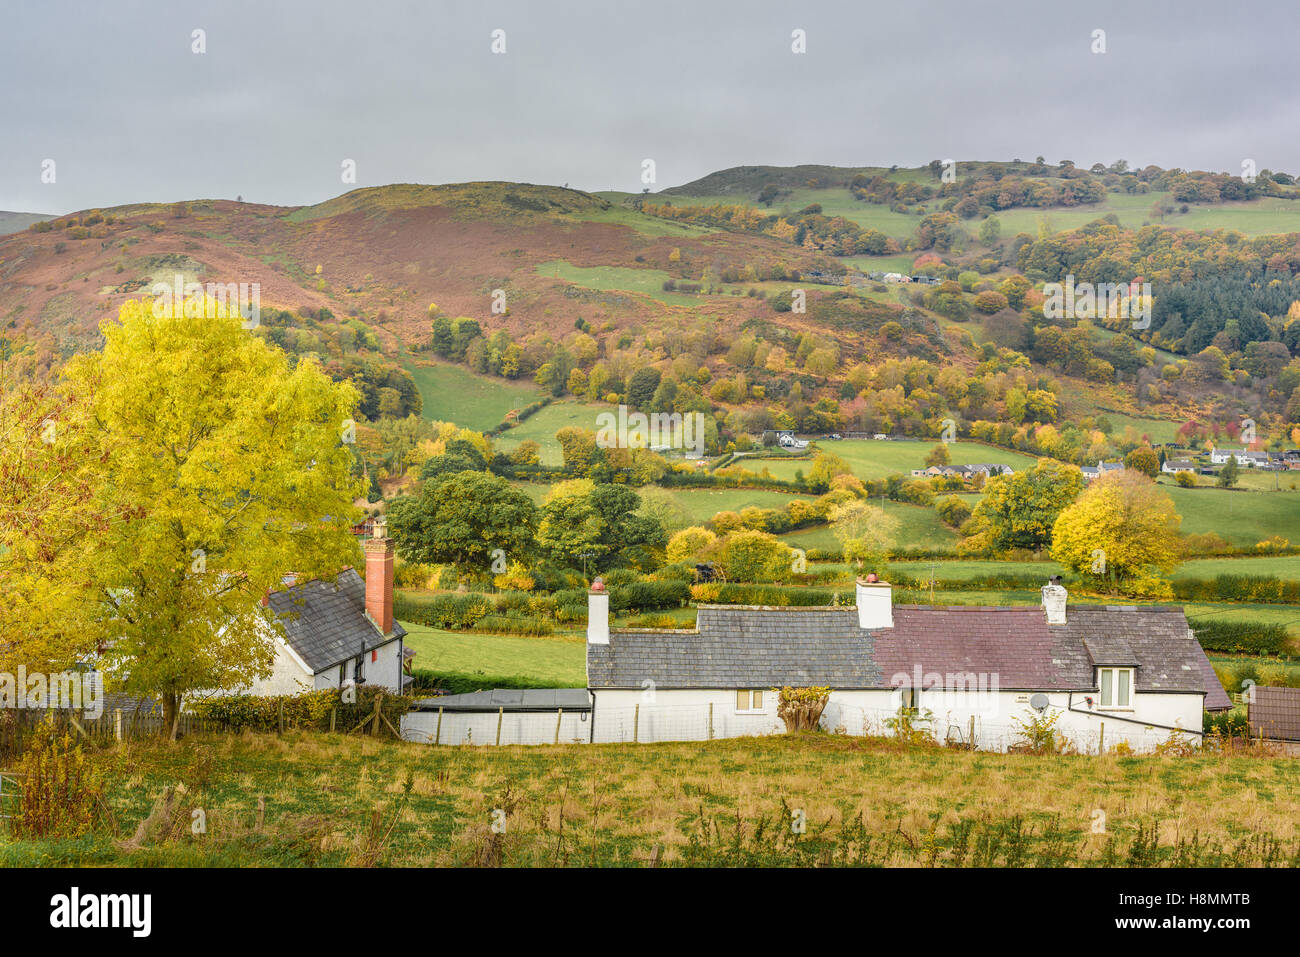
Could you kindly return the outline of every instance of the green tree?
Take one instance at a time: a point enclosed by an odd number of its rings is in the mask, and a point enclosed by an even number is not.
[[[531,553],[538,512],[530,498],[503,478],[484,472],[461,472],[439,476],[425,483],[419,496],[399,499],[388,508],[389,525],[399,557],[414,563],[432,564],[451,563],[462,578],[481,578],[489,574],[494,561],[503,557],[508,561],[521,559]]]
[[[718,562],[728,580],[746,582],[767,582],[783,578],[793,570],[792,549],[770,533],[744,529],[728,535],[717,548]]]
[[[1230,488],[1234,487],[1239,479],[1239,468],[1235,456],[1229,456],[1225,464],[1219,472],[1215,483],[1220,487],[1225,488]]]
[[[662,377],[659,370],[649,366],[644,366],[636,371],[629,380],[627,388],[627,404],[637,409],[648,408],[660,383]]]
[[[930,451],[925,460],[926,467],[940,467],[949,465],[951,462],[951,458],[949,450],[946,444],[941,444],[936,446]]]

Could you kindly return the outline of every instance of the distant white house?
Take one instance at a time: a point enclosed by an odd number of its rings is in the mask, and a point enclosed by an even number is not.
[[[778,440],[780,445],[785,448],[794,449],[803,449],[807,447],[809,443],[805,440],[801,440],[790,434],[782,434]]]
[[[1102,475],[1110,472],[1123,470],[1124,466],[1122,462],[1104,462],[1099,462],[1097,466],[1083,466],[1080,470],[1085,481],[1091,481]]]
[[[1168,459],[1163,464],[1161,471],[1166,474],[1176,474],[1180,472],[1196,473],[1196,464],[1190,460],[1186,459],[1180,459],[1176,460]]]
[[[1261,451],[1252,451],[1244,449],[1212,449],[1210,455],[1212,464],[1226,464],[1230,458],[1235,460],[1238,465],[1244,467],[1255,467],[1267,465],[1270,460],[1269,453]]]

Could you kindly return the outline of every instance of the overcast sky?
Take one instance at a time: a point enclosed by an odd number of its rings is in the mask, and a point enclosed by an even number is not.
[[[639,191],[642,160],[655,160],[658,188],[681,184],[718,169],[748,164],[918,165],[934,159],[1070,159],[1081,165],[1113,161],[1238,172],[1247,157],[1262,168],[1300,172],[1300,116],[1293,63],[1300,7],[1294,0],[1150,2],[790,0],[661,0],[651,3],[611,0],[215,2],[129,2],[41,0],[5,11],[0,39],[0,209],[54,213],[133,202],[235,197],[281,205],[311,204],[354,188],[340,180],[343,160],[356,161],[356,186],[496,179]],[[806,31],[806,54],[790,51],[795,29]],[[41,183],[42,162],[55,160],[55,183]],[[195,29],[206,31],[206,54],[192,53]],[[492,31],[504,30],[506,53],[492,53]],[[1093,53],[1093,30],[1105,30],[1106,53]]]

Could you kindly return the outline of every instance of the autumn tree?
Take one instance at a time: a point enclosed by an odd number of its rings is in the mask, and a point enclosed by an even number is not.
[[[101,506],[114,520],[95,534],[93,572],[98,599],[95,633],[105,646],[104,670],[112,684],[129,693],[157,698],[173,728],[185,695],[202,690],[235,688],[269,674],[274,645],[259,600],[291,570],[304,577],[329,577],[360,558],[351,527],[359,484],[349,475],[352,458],[346,442],[358,393],[350,384],[333,382],[312,359],[303,359],[291,368],[285,354],[242,328],[240,316],[213,302],[190,302],[164,309],[137,300],[124,303],[116,320],[103,322],[104,351],[76,356],[65,370],[71,389],[90,398],[99,459],[97,482]]]
[[[862,498],[834,506],[829,513],[832,532],[841,545],[845,561],[855,565],[859,572],[869,569],[882,573],[894,544],[899,522],[880,507],[872,505]]]
[[[1157,453],[1148,446],[1143,445],[1134,449],[1125,457],[1124,462],[1126,468],[1138,471],[1151,478],[1155,478],[1160,473],[1160,462]]]
[[[1170,573],[1179,565],[1180,518],[1170,497],[1145,476],[1133,470],[1121,470],[1098,477],[1077,501],[1063,510],[1054,524],[1051,557],[1070,570],[1099,576],[1111,589],[1136,594],[1157,595],[1168,588],[1162,588],[1157,572]]]
[[[1076,467],[1047,459],[1041,459],[1035,468],[988,478],[982,498],[975,507],[966,530],[968,534],[961,544],[962,550],[972,552],[1004,552],[1011,549],[1041,550],[1051,544],[1053,526],[1061,511],[1074,500],[1083,484],[1081,471]]]
[[[94,606],[96,597],[94,535],[105,530],[111,517],[98,500],[96,485],[102,475],[98,444],[90,417],[89,397],[66,386],[25,378],[13,362],[0,362],[0,535],[0,671],[15,673],[19,664],[46,673],[61,671],[94,646]]]
[[[940,444],[932,448],[925,460],[926,467],[937,467],[946,466],[951,463],[951,457],[947,444]]]

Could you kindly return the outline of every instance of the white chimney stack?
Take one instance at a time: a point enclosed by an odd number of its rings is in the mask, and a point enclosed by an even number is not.
[[[609,645],[609,595],[601,578],[596,578],[592,585],[588,595],[588,609],[587,640],[589,644]]]
[[[893,628],[892,607],[892,586],[886,582],[874,581],[874,574],[869,580],[858,579],[856,583],[856,603],[860,628],[867,629]]]
[[[1067,623],[1066,612],[1068,592],[1059,582],[1059,575],[1051,579],[1049,584],[1042,587],[1042,604],[1045,610],[1048,625],[1062,625]]]

